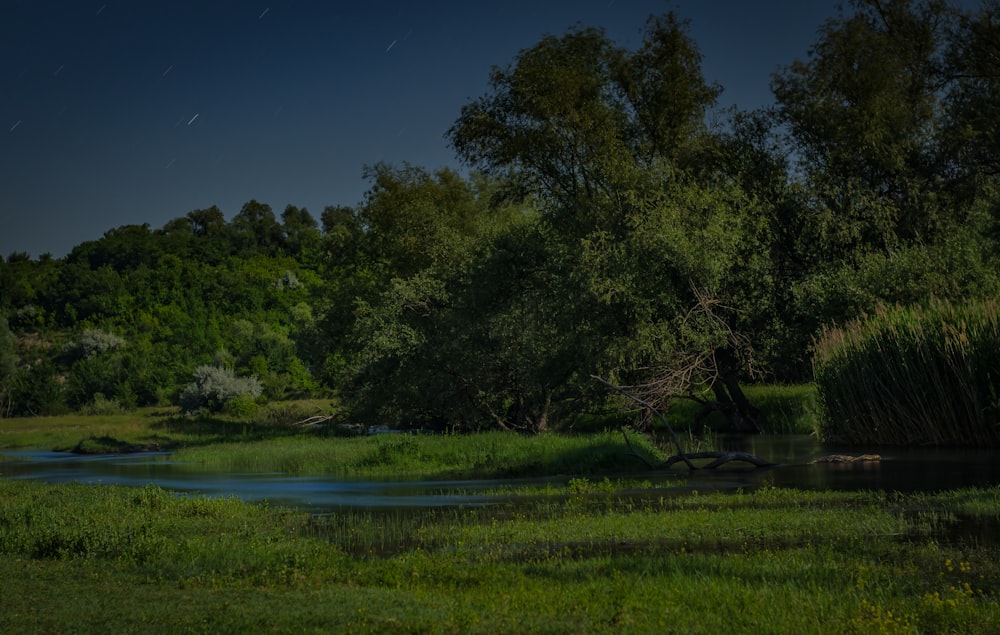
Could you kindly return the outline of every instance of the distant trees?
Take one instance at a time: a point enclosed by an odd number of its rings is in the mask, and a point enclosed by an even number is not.
[[[17,355],[16,338],[9,328],[7,317],[0,313],[0,416],[10,416],[12,408],[11,394],[14,382],[17,377]]]
[[[797,159],[790,174],[803,193],[796,221],[815,254],[794,283],[793,315],[787,316],[807,326],[799,341],[814,336],[820,324],[851,319],[883,302],[911,303],[931,295],[941,297],[983,296],[997,290],[997,272],[993,256],[990,208],[995,208],[995,174],[991,174],[983,141],[991,135],[981,109],[988,109],[991,70],[981,67],[982,54],[1000,41],[988,26],[996,3],[988,3],[972,15],[937,0],[855,0],[852,11],[826,21],[808,59],[793,63],[775,76],[773,87],[777,102],[774,123]]]

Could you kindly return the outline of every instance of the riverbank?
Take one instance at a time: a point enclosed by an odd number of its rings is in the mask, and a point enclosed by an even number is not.
[[[314,437],[334,436],[351,429],[332,425],[306,427],[298,424],[317,415],[329,415],[334,409],[332,403],[320,399],[272,403],[260,408],[253,419],[244,419],[227,415],[197,416],[181,415],[176,407],[152,407],[105,415],[68,414],[56,416],[3,418],[0,427],[0,449],[30,449],[68,451],[79,448],[86,452],[119,452],[121,448],[140,447],[155,443],[166,450],[220,443],[307,435]],[[748,395],[761,411],[768,434],[811,434],[819,430],[819,415],[816,403],[816,388],[811,385],[760,385],[747,387]],[[580,413],[567,429],[553,431],[571,434],[584,434],[616,429],[634,423],[635,415],[614,411],[599,413]],[[697,423],[699,404],[681,399],[667,415],[668,424],[677,432],[703,432],[724,424],[722,417],[716,413]],[[662,427],[662,422],[655,422],[655,427]]]
[[[156,487],[128,488],[0,480],[0,573],[5,579],[0,632],[274,632],[585,633],[754,632],[791,633],[952,632],[987,633],[1000,621],[1000,552],[993,532],[1000,520],[1000,488],[972,489],[940,494],[822,493],[772,489],[734,495],[698,494],[676,497],[622,495],[613,482],[577,479],[559,491],[532,494],[516,504],[386,512],[351,511],[319,517],[222,498],[178,497]]]

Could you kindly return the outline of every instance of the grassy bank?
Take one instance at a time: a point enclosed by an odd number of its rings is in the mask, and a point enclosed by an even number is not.
[[[279,472],[295,474],[320,474],[361,479],[418,478],[452,479],[465,478],[503,478],[641,471],[649,468],[633,455],[619,431],[588,435],[548,434],[528,437],[506,432],[490,432],[464,435],[423,435],[395,434],[339,439],[319,439],[307,436],[289,437],[254,443],[224,443],[181,449],[172,456],[173,461],[194,465],[198,468],[228,472]],[[646,438],[633,434],[631,440],[634,450],[650,458],[664,458],[666,454]]]
[[[646,465],[632,454],[634,450],[650,460],[659,460],[675,452],[673,447],[633,433],[630,449],[619,432],[607,427],[622,424],[622,416],[566,434],[552,433],[530,437],[500,432],[465,435],[382,435],[340,438],[321,428],[304,429],[287,424],[321,408],[321,404],[276,404],[263,411],[259,420],[247,422],[224,417],[184,417],[169,409],[148,409],[126,414],[1,419],[0,424],[0,449],[35,449],[94,452],[115,452],[153,445],[173,452],[171,460],[205,470],[232,472],[276,472],[372,479],[399,478],[491,478],[620,473],[646,470]],[[772,432],[801,432],[811,430],[815,392],[811,386],[768,386],[750,388],[751,396],[762,405]],[[689,403],[682,401],[670,416],[677,430],[688,430],[695,414]],[[682,443],[686,451],[712,450],[710,441],[682,431]],[[598,432],[583,434],[592,427]]]
[[[0,481],[0,575],[4,576],[0,632],[250,632],[607,633],[734,632],[803,633],[990,633],[1000,621],[1000,561],[998,548],[962,528],[1000,521],[1000,489],[971,490],[935,495],[894,496],[876,493],[825,494],[767,489],[748,494],[670,497],[616,493],[613,483],[573,482],[568,489],[505,506],[387,513],[343,512],[320,518],[223,499],[177,497],[155,487],[137,489]]]
[[[248,441],[294,437],[313,439],[331,437],[329,428],[305,430],[291,425],[312,415],[331,413],[331,403],[322,401],[276,402],[262,408],[253,420],[244,420],[224,415],[208,417],[182,416],[173,408],[147,408],[125,413],[95,415],[71,414],[56,416],[0,419],[0,449],[20,449],[106,451],[110,452],[155,443],[167,450]],[[766,433],[814,433],[818,424],[815,387],[808,385],[788,386],[761,385],[747,387],[747,394],[763,413]],[[606,413],[578,415],[566,433],[597,433],[631,423],[634,417],[615,411]],[[692,430],[698,409],[695,402],[680,400],[668,414],[668,420],[674,431],[685,432]],[[722,416],[712,414],[704,421],[706,429],[724,426]]]
[[[177,408],[143,408],[128,412],[101,415],[71,414],[52,416],[0,418],[0,449],[24,449],[68,451],[81,446],[97,450],[118,451],[118,448],[156,443],[166,449],[248,440],[252,441],[301,434],[302,430],[290,424],[312,414],[323,413],[329,409],[328,403],[320,401],[277,402],[261,409],[258,417],[250,422],[225,415],[211,416],[185,416],[180,414]]]

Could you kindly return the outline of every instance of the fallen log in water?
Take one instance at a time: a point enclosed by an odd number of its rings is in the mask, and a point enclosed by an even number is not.
[[[834,454],[832,455],[824,456],[813,460],[811,463],[844,463],[867,462],[877,462],[881,461],[881,456],[876,454],[865,454],[857,456],[853,456],[840,454]]]

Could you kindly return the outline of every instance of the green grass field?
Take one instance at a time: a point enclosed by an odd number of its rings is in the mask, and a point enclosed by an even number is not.
[[[616,431],[582,434],[387,435],[346,439],[264,422],[185,418],[149,411],[126,415],[0,420],[0,448],[73,447],[81,443],[158,443],[177,449],[171,458],[196,464],[198,470],[268,471],[364,478],[471,478],[560,474],[577,476],[564,484],[498,486],[496,504],[419,509],[337,510],[319,516],[231,499],[179,496],[154,486],[131,488],[0,479],[0,632],[7,633],[292,633],[996,633],[1000,613],[1000,487],[925,494],[814,492],[768,488],[744,493],[669,493],[627,472],[644,470]],[[764,389],[757,399],[799,426],[811,418],[803,405],[815,396],[808,387]],[[672,450],[632,434],[635,450],[656,459]]]
[[[504,633],[993,633],[1000,622],[1000,549],[961,528],[1000,521],[1000,490],[994,488],[930,495],[828,494],[768,489],[737,495],[637,496],[616,494],[613,483],[577,481],[565,489],[508,506],[380,512],[349,511],[318,517],[231,500],[179,497],[154,487],[138,489],[0,481],[0,574],[4,579],[0,631],[7,633],[211,632]]]

